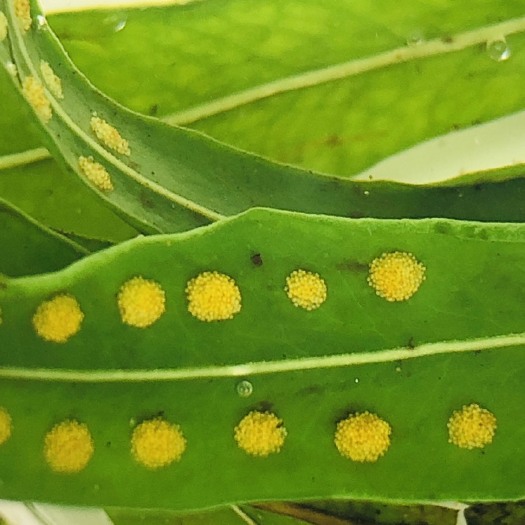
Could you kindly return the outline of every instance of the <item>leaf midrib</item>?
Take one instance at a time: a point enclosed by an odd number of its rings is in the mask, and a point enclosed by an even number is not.
[[[222,97],[215,100],[164,116],[162,120],[173,125],[187,125],[237,108],[263,99],[289,92],[308,88],[354,76],[367,72],[423,58],[451,53],[525,31],[525,17],[518,17],[496,24],[481,27],[449,36],[445,39],[440,37],[412,46],[405,46],[386,51],[367,57],[353,60],[318,69],[311,70],[295,75],[282,78]]]
[[[159,382],[217,378],[236,378],[270,374],[345,367],[401,361],[439,355],[481,351],[507,349],[525,344],[525,332],[516,334],[508,334],[475,339],[443,341],[423,344],[413,348],[401,347],[370,352],[338,354],[334,355],[280,360],[243,363],[232,365],[166,369],[88,370],[4,367],[0,369],[0,379],[66,382],[97,383],[120,383]]]
[[[125,164],[107,150],[101,146],[81,129],[69,116],[62,108],[50,91],[43,85],[47,96],[53,108],[54,115],[59,116],[72,133],[76,134],[81,140],[88,144],[91,149],[95,151],[116,169],[130,177],[142,186],[176,204],[213,221],[222,220],[224,216],[189,199],[168,190],[159,184],[144,177],[138,172]],[[34,77],[40,79],[40,76],[36,70],[30,57],[22,37],[20,28],[16,27],[14,33],[14,37],[17,41],[18,47],[28,69]],[[35,160],[41,160],[45,158],[39,148],[31,153],[24,152],[28,158],[34,158]],[[9,7],[11,20],[17,20],[11,6]],[[17,23],[13,23],[10,27],[15,27]],[[11,157],[10,162],[12,166],[13,159]]]

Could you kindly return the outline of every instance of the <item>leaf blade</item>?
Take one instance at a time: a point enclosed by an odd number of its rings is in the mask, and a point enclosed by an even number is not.
[[[111,505],[188,510],[223,504],[265,500],[333,497],[410,502],[454,499],[484,501],[523,498],[518,444],[525,432],[518,423],[521,409],[520,385],[525,375],[522,318],[515,305],[521,303],[524,225],[466,223],[440,220],[414,221],[348,220],[255,209],[241,216],[191,233],[138,239],[95,255],[55,275],[7,281],[0,293],[4,321],[0,329],[8,347],[0,348],[2,368],[1,398],[18,424],[20,439],[7,443],[0,452],[5,483],[0,490],[3,497],[25,497],[87,505]],[[38,451],[46,428],[67,414],[89,424],[97,447],[91,466],[66,482],[63,477],[50,472]],[[339,455],[332,441],[336,422],[349,412],[371,410],[390,422],[393,429],[392,448],[376,464],[353,464]],[[410,250],[428,267],[427,279],[412,300],[394,305],[378,297],[366,282],[367,262],[384,250]],[[182,427],[189,446],[181,462],[162,471],[149,472],[130,457],[129,431],[137,422],[160,414]],[[188,313],[184,289],[188,279],[205,270],[218,270],[233,276],[243,292],[243,309],[234,319],[215,324],[198,321]],[[122,325],[115,300],[119,286],[133,275],[142,274],[161,283],[166,292],[167,312],[153,327],[143,331]],[[38,303],[60,291],[77,296],[86,317],[81,331],[63,346],[44,342],[31,333],[30,320]],[[233,428],[247,412],[257,409],[276,411],[289,432],[283,451],[267,459],[250,458],[234,445]],[[490,409],[499,420],[495,441],[483,451],[464,451],[448,443],[446,423],[453,411],[473,401]],[[303,266],[322,275],[328,286],[328,300],[318,311],[306,312],[292,306],[284,291],[285,277],[292,270]],[[347,347],[354,360],[369,351],[381,361],[329,368],[289,369],[256,375],[251,367],[259,360],[265,367],[285,356],[296,364],[308,356],[319,362],[341,355]],[[164,369],[183,370],[189,366],[222,367],[228,372],[218,377],[202,375],[155,381]],[[417,353],[428,344],[447,340],[455,340],[467,351],[456,353]],[[10,459],[16,449],[37,483],[24,478]],[[23,367],[35,375],[22,381],[5,378],[12,367]],[[384,347],[405,346],[397,361],[382,361]],[[252,382],[253,394],[246,398],[236,394],[237,383],[243,379]],[[515,345],[496,349],[497,335],[515,333]],[[50,382],[53,373],[83,372],[89,381],[81,382],[76,376]],[[97,369],[116,375],[116,382],[91,382]],[[141,367],[152,372],[134,383],[122,380]],[[486,346],[467,346],[478,337],[487,337]],[[253,253],[259,253],[263,265],[253,264]],[[39,369],[47,369],[50,375],[38,380]],[[40,410],[39,399],[45,399],[49,410]],[[420,458],[425,458],[426,469],[420,469]],[[32,405],[31,418],[23,417]],[[125,475],[127,484],[115,482]]]

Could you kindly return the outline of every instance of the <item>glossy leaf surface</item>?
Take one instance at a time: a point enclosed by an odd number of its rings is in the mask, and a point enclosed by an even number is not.
[[[520,85],[525,68],[525,40],[523,28],[509,35],[504,29],[494,29],[492,37],[506,37],[507,58],[500,60],[481,35],[488,27],[524,18],[525,10],[520,0],[466,1],[460,5],[450,0],[407,2],[289,0],[285,1],[231,0],[196,2],[189,5],[157,9],[63,14],[50,18],[50,22],[78,66],[102,91],[134,110],[157,117],[173,114],[172,121],[186,124],[226,142],[274,159],[334,174],[351,175],[392,154],[434,136],[482,122],[524,109],[525,101]],[[334,65],[363,60],[372,63],[377,56],[397,50],[409,55],[404,64],[392,57],[380,66],[305,88],[306,80],[296,82],[293,90],[264,99],[253,98],[246,105],[239,94],[262,93],[270,82],[276,91],[306,72],[319,72]],[[460,50],[450,51],[465,31],[480,34],[476,43]],[[438,40],[443,46],[432,56],[417,56]]]
[[[93,88],[89,84],[68,60],[58,42],[45,22],[23,35],[10,9],[13,55],[23,79],[29,76],[40,77],[39,68],[42,60],[48,62],[61,79],[64,87],[64,101],[54,98],[47,92],[52,104],[54,115],[45,126],[55,152],[67,165],[84,179],[78,165],[80,157],[91,157],[107,169],[114,184],[114,190],[98,195],[142,230],[168,232],[187,229],[240,212],[254,206],[266,206],[285,209],[354,217],[422,217],[437,216],[502,221],[521,220],[524,210],[521,204],[525,182],[521,179],[459,190],[455,188],[418,188],[390,183],[356,183],[293,169],[235,150],[197,134],[128,112],[107,99]],[[110,121],[129,142],[131,156],[114,154],[96,142],[89,123],[94,113]],[[36,21],[38,16],[37,7],[33,4],[32,13]]]
[[[520,457],[525,454],[521,391],[525,373],[522,356],[525,345],[522,298],[525,231],[523,225],[467,223],[441,220],[407,221],[348,220],[257,210],[192,233],[138,239],[89,257],[58,274],[4,281],[0,295],[3,318],[0,399],[13,418],[13,436],[0,450],[3,481],[0,497],[80,504],[187,510],[235,502],[333,497],[403,501],[516,499],[525,496]],[[352,412],[375,412],[392,426],[392,446],[376,463],[358,464],[340,456],[333,442],[336,423]],[[140,466],[130,455],[130,435],[137,422],[160,415],[182,427],[188,446],[180,462],[154,472]],[[189,315],[185,291],[188,280],[202,272],[215,270],[232,276],[242,293],[242,310],[231,319],[207,324]],[[43,436],[56,422],[72,417],[89,425],[96,446],[92,460],[82,473],[67,475],[52,473],[42,457]],[[413,297],[403,302],[389,302],[376,295],[367,282],[369,263],[383,252],[410,251],[426,268],[426,279]],[[137,274],[158,282],[166,293],[166,313],[147,330],[121,324],[116,296],[122,284]],[[236,446],[232,429],[251,410],[269,410],[281,417],[288,432],[282,451],[266,458],[250,457]],[[85,316],[80,331],[64,344],[45,342],[35,335],[30,322],[39,304],[60,292],[74,295]],[[447,422],[453,411],[476,402],[497,416],[497,430],[493,442],[482,450],[463,450],[448,442]],[[321,274],[329,292],[325,303],[312,312],[295,307],[284,292],[287,275],[300,268]],[[247,398],[238,395],[238,383],[249,380],[254,390]]]

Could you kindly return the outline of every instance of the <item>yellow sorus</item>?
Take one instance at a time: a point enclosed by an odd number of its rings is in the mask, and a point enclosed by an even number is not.
[[[489,411],[476,404],[464,405],[460,410],[454,411],[447,424],[449,435],[449,442],[461,448],[471,449],[476,448],[482,448],[492,442],[497,425],[496,417]]]
[[[287,277],[285,290],[289,298],[296,307],[300,307],[310,311],[316,309],[323,304],[327,297],[327,288],[324,280],[317,274],[300,269],[294,271]]]
[[[53,95],[59,99],[63,99],[64,98],[61,79],[57,76],[53,70],[48,62],[42,60],[40,63],[40,69],[45,82],[47,86]]]
[[[235,282],[230,276],[214,271],[212,272],[204,272],[189,281],[186,287],[186,291],[188,302],[188,310],[193,316],[202,321],[210,322],[230,319],[241,310],[241,294],[239,289]]]
[[[269,412],[251,411],[248,415],[244,417],[234,429],[234,438],[238,446],[248,454],[261,457],[265,457],[273,453],[279,452],[283,445],[288,432],[283,426],[283,421],[274,414]]]
[[[128,141],[121,136],[117,129],[104,120],[96,116],[93,116],[90,122],[91,128],[98,140],[111,149],[123,155],[130,155],[130,150]]]
[[[16,15],[19,21],[21,26],[24,31],[28,31],[30,28],[32,23],[29,0],[14,0],[15,15]]]
[[[375,414],[366,411],[362,413],[356,413],[343,420],[338,422],[335,434],[334,442],[341,455],[354,461],[359,462],[375,462],[386,453],[390,445],[391,428],[389,424],[380,418]]]
[[[165,311],[165,293],[160,284],[152,280],[146,279],[141,276],[135,276],[122,285],[118,294],[117,300],[121,318],[124,323],[135,327],[144,328],[148,327],[158,320]]]
[[[79,166],[82,172],[90,182],[100,190],[103,191],[113,191],[113,185],[109,174],[105,168],[99,163],[94,161],[92,156],[88,157],[80,156],[78,160]]]
[[[373,260],[369,269],[368,283],[375,289],[377,295],[391,302],[407,300],[416,293],[425,278],[425,266],[416,259],[411,253],[401,252],[392,252],[388,253],[384,253],[379,257]]]
[[[94,445],[92,437],[87,426],[74,420],[66,420],[54,426],[46,435],[44,442],[44,456],[49,466],[54,472],[68,474],[76,473],[82,471],[86,466],[90,460],[94,452]]]
[[[6,17],[4,13],[0,11],[0,43],[4,41],[6,39],[8,32],[8,22]]]
[[[26,99],[40,119],[46,124],[52,117],[51,103],[45,92],[43,84],[36,78],[32,76],[27,76],[23,81],[23,93]]]
[[[43,302],[38,307],[32,319],[33,326],[38,336],[47,341],[59,343],[64,343],[71,337],[77,333],[80,329],[84,316],[76,299],[72,296],[68,294],[59,294],[51,299]]]
[[[6,409],[0,406],[0,445],[4,444],[10,437],[12,432],[12,420],[10,415]]]
[[[149,469],[158,469],[167,466],[176,461],[180,460],[186,448],[186,440],[181,431],[179,426],[170,423],[159,417],[142,422],[134,429],[131,440],[131,452],[134,459],[139,463]]]

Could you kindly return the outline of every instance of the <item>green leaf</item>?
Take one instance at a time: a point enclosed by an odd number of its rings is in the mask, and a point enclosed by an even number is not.
[[[467,501],[513,500],[525,497],[522,475],[524,429],[522,423],[525,336],[522,308],[525,225],[489,224],[432,219],[416,221],[350,220],[255,209],[241,216],[189,233],[136,239],[91,256],[56,274],[3,281],[0,292],[3,322],[0,328],[0,400],[14,421],[12,437],[0,448],[1,497],[84,505],[190,510],[225,504],[282,499],[291,500],[334,497],[405,502],[454,500]],[[342,457],[333,442],[337,423],[352,413],[372,412],[392,425],[391,446],[376,462],[360,463]],[[426,269],[426,280],[409,300],[389,302],[378,295],[367,282],[370,263],[383,253],[410,252]],[[130,453],[130,437],[142,421],[161,417],[179,427],[188,443],[180,461],[156,470],[143,467]],[[265,457],[251,457],[235,444],[234,427],[253,410],[273,412],[288,431],[281,451]],[[47,464],[43,454],[44,438],[54,425],[72,418],[88,426],[96,449],[86,468],[70,474],[56,472],[57,457],[74,466],[80,445],[64,457],[52,447]],[[466,450],[449,443],[447,423],[453,412],[474,403],[491,412],[498,422],[493,442],[480,449]],[[191,315],[185,291],[190,280],[207,271],[230,275],[240,290],[242,306],[239,313],[231,281],[218,303],[204,299],[191,310],[202,318],[215,315],[206,305],[227,309],[234,318],[206,323]],[[327,300],[311,312],[295,306],[284,291],[288,276],[298,268],[319,274],[327,286]],[[84,316],[77,334],[78,312],[69,304],[54,323],[52,302],[57,295],[76,299]],[[129,280],[137,275],[156,282],[134,307]],[[165,313],[162,309],[158,286],[165,292]],[[384,278],[395,288],[395,272]],[[137,327],[145,320],[153,323],[146,328]],[[311,293],[322,302],[322,293]]]
[[[90,12],[51,16],[50,22],[78,66],[102,91],[140,113],[162,116],[173,114],[172,122],[191,126],[230,144],[285,162],[334,174],[353,175],[392,154],[434,136],[522,110],[525,104],[521,82],[525,69],[524,7],[520,0],[472,1],[456,4],[447,0],[411,2],[312,0],[228,0],[144,10],[122,10],[116,13]],[[505,37],[511,54],[507,60],[497,61],[486,48],[488,39]],[[325,69],[341,64],[368,65],[364,72],[341,68],[342,79],[330,78]],[[461,50],[456,48],[468,32],[472,43]],[[261,98],[273,91],[292,88],[288,92]],[[308,78],[313,78],[314,86],[306,88]],[[507,30],[515,22],[515,31]],[[378,60],[388,52],[387,60]]]
[[[42,61],[49,63],[62,82],[65,95],[63,101],[47,91],[54,115],[45,126],[55,153],[87,183],[85,174],[79,166],[79,159],[92,157],[101,169],[106,169],[113,182],[114,190],[98,191],[98,195],[119,212],[126,215],[135,226],[147,232],[169,232],[187,229],[240,212],[254,206],[265,206],[291,210],[355,217],[424,217],[435,216],[500,221],[522,220],[524,211],[520,205],[525,185],[523,179],[466,188],[419,188],[391,183],[358,183],[298,170],[235,150],[196,133],[166,125],[130,112],[114,104],[93,88],[71,64],[51,31],[44,22],[38,27],[38,8],[33,4],[34,27],[24,35],[10,9],[12,52],[23,79],[41,78],[40,68]],[[94,113],[115,125],[129,143],[131,156],[126,155],[127,143],[119,142],[123,154],[111,152],[96,141],[90,123]]]
[[[197,513],[184,514],[168,512],[139,512],[122,509],[109,510],[108,513],[115,525],[208,525],[212,524],[229,525],[305,525],[309,522],[255,508],[231,506]]]
[[[14,277],[32,274],[44,273],[60,269],[90,253],[90,252],[78,244],[59,234],[48,229],[7,202],[0,199],[0,245],[2,249],[0,253],[0,273]]]
[[[2,93],[2,111],[0,117],[0,196],[16,205],[26,213],[49,227],[68,232],[73,232],[87,237],[100,238],[115,242],[129,239],[138,233],[101,203],[97,197],[76,178],[61,169],[56,162],[48,159],[49,154],[43,148],[35,149],[40,143],[38,129],[33,114],[28,112],[23,99],[13,87],[10,78],[4,69],[0,67],[0,93]],[[24,148],[31,148],[28,154],[24,154]],[[47,159],[37,163],[38,159]]]

